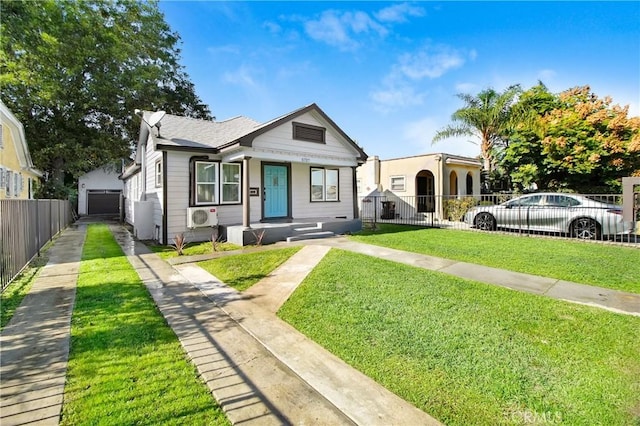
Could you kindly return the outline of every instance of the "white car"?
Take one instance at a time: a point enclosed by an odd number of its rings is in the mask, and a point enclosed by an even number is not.
[[[595,201],[584,196],[564,193],[535,193],[522,196],[497,205],[472,207],[465,215],[464,221],[471,226],[483,230],[494,230],[498,228],[514,229],[526,231],[549,232],[567,234],[572,237],[584,239],[599,239],[605,235],[631,234],[634,230],[635,222],[624,222],[622,215],[622,206]]]

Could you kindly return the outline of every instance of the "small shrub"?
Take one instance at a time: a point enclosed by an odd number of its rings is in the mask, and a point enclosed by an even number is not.
[[[181,256],[183,255],[183,251],[186,245],[187,245],[187,241],[184,235],[185,234],[179,233],[181,234],[176,234],[173,239],[174,243],[172,245],[176,250],[178,255]]]
[[[219,251],[219,246],[223,239],[222,240],[222,236],[219,235],[219,228],[215,227],[211,237],[212,249],[213,253]]]
[[[474,197],[464,197],[459,199],[450,199],[444,201],[444,214],[447,219],[453,221],[461,221],[468,210],[476,205],[478,203]]]
[[[266,232],[267,231],[263,229],[261,230],[251,230],[251,232],[253,235],[255,239],[255,243],[253,243],[257,246],[261,246],[262,245],[264,236]]]

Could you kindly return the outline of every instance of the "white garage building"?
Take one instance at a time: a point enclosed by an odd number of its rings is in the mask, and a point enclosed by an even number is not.
[[[89,215],[105,215],[109,214],[118,215],[120,212],[120,200],[124,185],[122,180],[117,177],[120,175],[118,168],[112,165],[108,165],[94,170],[85,174],[78,179],[78,213],[80,216]]]

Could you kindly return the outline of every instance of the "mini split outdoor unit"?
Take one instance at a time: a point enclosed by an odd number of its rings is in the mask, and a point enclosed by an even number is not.
[[[187,209],[187,228],[212,227],[218,225],[218,220],[216,207],[193,207]]]

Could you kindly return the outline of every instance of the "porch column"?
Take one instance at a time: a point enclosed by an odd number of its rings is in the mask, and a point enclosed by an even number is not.
[[[243,183],[242,187],[243,207],[243,227],[246,229],[250,229],[250,190],[249,192],[250,184],[250,178],[249,161],[252,157],[244,157],[242,165],[243,169]]]

